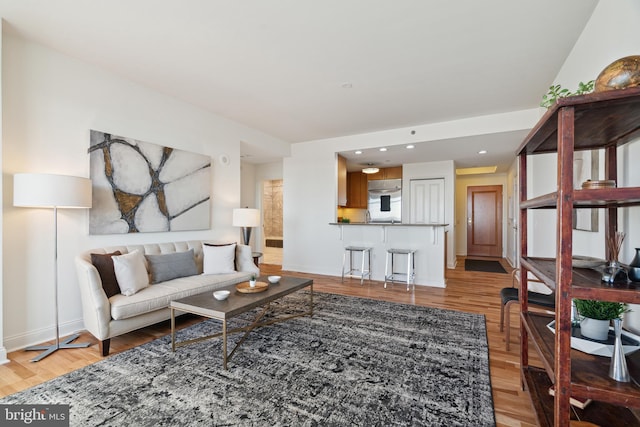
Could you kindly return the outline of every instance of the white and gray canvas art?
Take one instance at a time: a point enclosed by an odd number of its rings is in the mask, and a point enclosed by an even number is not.
[[[159,232],[209,229],[210,224],[211,160],[209,156],[198,154],[102,132],[90,130],[90,174],[93,190],[93,205],[90,211],[90,234],[118,234],[142,232]]]

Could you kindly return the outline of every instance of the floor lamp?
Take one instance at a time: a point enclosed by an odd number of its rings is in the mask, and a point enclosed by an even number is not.
[[[256,227],[260,225],[260,213],[259,209],[243,208],[237,208],[233,210],[233,226],[242,227],[244,243],[245,245],[249,245],[251,234],[252,227]]]
[[[52,208],[54,220],[54,303],[56,334],[55,344],[51,345],[32,346],[25,349],[31,351],[44,351],[30,361],[35,362],[39,361],[60,349],[79,348],[89,347],[90,343],[81,343],[71,344],[71,342],[78,338],[79,334],[74,334],[61,342],[59,332],[58,305],[58,265],[57,210],[61,208],[90,208],[92,200],[91,193],[91,181],[87,178],[59,175],[22,173],[14,175],[14,206],[21,207]]]

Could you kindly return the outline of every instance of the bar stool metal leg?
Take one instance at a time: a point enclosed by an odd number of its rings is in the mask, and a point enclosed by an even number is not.
[[[391,256],[391,260],[393,260],[393,256],[391,255],[389,251],[386,252],[385,261],[385,268],[384,287],[386,290],[387,286],[387,280],[389,276],[388,274],[389,260],[390,254]],[[393,268],[392,266],[392,270],[393,272]]]
[[[346,262],[346,256],[347,252],[346,249],[343,253],[343,257],[342,274],[342,280],[341,278],[342,284],[344,281],[345,272]]]
[[[408,252],[407,257],[407,291],[409,291],[410,290],[411,276],[412,271],[411,266],[412,266],[411,262],[412,258],[412,254]]]

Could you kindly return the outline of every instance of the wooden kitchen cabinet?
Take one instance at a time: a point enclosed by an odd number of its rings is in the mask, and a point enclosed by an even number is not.
[[[338,198],[338,206],[343,206],[343,207],[347,205],[347,162],[345,158],[337,154],[337,166],[338,174],[337,178]]]
[[[361,172],[348,172],[347,177],[347,203],[346,207],[350,208],[367,209],[368,205],[368,182],[367,175]]]
[[[367,175],[368,180],[372,180],[395,179],[402,179],[402,165],[397,167],[382,168],[376,173]]]

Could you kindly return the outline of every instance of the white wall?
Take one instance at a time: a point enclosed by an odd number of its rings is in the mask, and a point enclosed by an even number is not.
[[[456,216],[455,220],[456,226],[456,241],[457,255],[467,255],[467,228],[466,224],[467,214],[467,189],[469,186],[502,185],[502,214],[503,218],[502,231],[502,256],[506,256],[507,240],[507,234],[506,230],[507,222],[507,210],[508,206],[507,201],[508,194],[507,183],[507,174],[488,174],[486,175],[462,175],[457,177],[455,185],[456,187]]]
[[[640,54],[638,40],[640,40],[640,3],[636,0],[599,1],[593,15],[556,78],[556,83],[594,80],[608,64],[622,57]],[[619,228],[627,234],[620,259],[624,262],[630,262],[634,253],[633,248],[640,246],[640,207],[619,210],[620,219]],[[619,163],[618,167],[619,173],[619,186],[640,186],[640,171],[637,166],[637,161],[640,157],[640,140],[618,150]],[[591,246],[602,245],[602,235],[591,241]],[[602,248],[600,256],[604,256],[604,248]],[[640,306],[638,311],[640,317]]]
[[[377,147],[384,145],[389,146],[474,135],[478,135],[526,129],[530,129],[539,118],[538,109],[529,110],[419,126],[298,143],[292,146],[291,157],[284,159],[284,238],[286,242],[283,253],[283,269],[320,274],[339,275],[342,262],[342,243],[339,238],[339,228],[327,225],[336,220],[337,200],[337,173],[336,152]],[[455,250],[455,245],[451,243],[449,250]]]
[[[265,181],[276,180],[281,180],[283,177],[283,163],[281,159],[280,161],[256,165],[255,172],[255,200],[256,206],[263,210],[263,203],[262,196],[264,192],[264,185]],[[262,252],[264,248],[264,223],[256,233],[256,250]]]
[[[282,168],[282,161],[273,162],[261,164],[255,164],[243,161],[241,164],[241,206],[246,206],[259,209],[262,213],[262,197],[264,185],[264,181],[282,179],[283,175]],[[261,226],[253,229],[250,243],[254,251],[262,252],[264,244],[264,238],[263,227],[264,215],[261,215]],[[287,146],[287,155],[289,149]]]
[[[587,81],[597,78],[598,74],[609,64],[615,60],[625,56],[638,54],[638,41],[640,37],[640,3],[635,0],[613,0],[599,3],[580,37],[553,83],[562,85],[574,90],[579,81]],[[528,179],[531,196],[555,191],[556,179],[555,173],[556,163],[555,155],[534,156],[532,165],[529,169]],[[540,233],[540,229],[549,228],[550,223],[555,225],[555,213],[536,211],[535,220],[530,222],[529,235],[534,238],[530,243],[530,249],[541,256],[552,256],[555,251],[555,239],[545,239],[546,233]],[[640,173],[633,160],[640,158],[640,142],[636,141],[619,149],[619,186],[640,186]],[[620,259],[627,262],[633,257],[632,247],[640,246],[640,229],[637,225],[640,221],[640,208],[635,207],[620,210],[620,227],[627,235]],[[574,231],[574,254],[604,257],[604,214],[599,215],[599,233]],[[601,156],[601,175],[603,170],[603,161]],[[534,180],[531,175],[532,169],[535,176]]]
[[[8,363],[6,346],[4,344],[4,322],[2,314],[4,288],[2,278],[4,269],[3,256],[3,249],[0,245],[0,364]],[[0,174],[0,204],[2,202],[4,191],[3,192],[4,184],[4,174]],[[2,117],[2,98],[2,73],[0,73],[0,117]],[[3,219],[2,215],[0,215],[0,242],[3,242],[3,229],[2,227]],[[2,32],[4,21],[0,19],[0,46],[2,46],[3,35]],[[2,147],[3,135],[2,128],[3,130],[2,120],[0,120],[0,147]],[[0,47],[0,71],[2,68],[2,50]],[[2,165],[3,157],[2,150],[0,149],[0,163]]]
[[[254,164],[242,161],[240,166],[241,172],[240,207],[257,208],[261,208],[256,202],[256,188],[254,184],[256,179],[255,175],[256,173],[256,168]],[[251,230],[250,244],[253,249],[257,251],[258,243],[261,240],[257,237],[260,230],[260,227],[256,227]],[[240,227],[236,231],[238,237],[237,238],[240,242],[244,238]]]
[[[87,249],[109,245],[158,242],[192,239],[239,240],[240,235],[231,225],[231,210],[240,206],[240,141],[252,141],[268,148],[274,153],[285,156],[289,151],[289,144],[239,124],[217,116],[99,69],[13,35],[4,33],[2,70],[3,86],[3,119],[2,164],[4,181],[3,188],[3,276],[4,298],[2,308],[4,327],[4,343],[8,351],[54,337],[54,323],[52,303],[53,240],[52,211],[12,207],[12,175],[18,172],[37,172],[89,176],[89,129],[95,129],[154,143],[208,155],[212,157],[212,178],[211,229],[202,231],[95,236],[88,236],[88,211],[63,209],[59,214],[59,267],[61,332],[65,334],[83,328],[79,294],[73,261],[75,255]],[[232,160],[225,166],[219,160],[224,153]]]
[[[640,3],[636,0],[611,0],[599,2],[583,32],[554,81],[572,90],[576,88],[579,81],[588,81],[596,78],[605,67],[615,60],[628,55],[638,55],[638,40],[640,40]],[[539,256],[555,256],[555,212],[536,211],[536,220],[530,221],[529,236],[534,237],[530,244],[530,253]],[[633,248],[640,247],[640,207],[619,209],[619,229],[627,234],[620,256],[621,262],[629,262],[634,254]],[[618,150],[618,186],[640,186],[640,170],[637,166],[637,161],[640,157],[640,142],[636,141]],[[573,253],[577,254],[604,257],[603,215],[600,215],[600,225],[598,234],[574,230],[574,238]],[[533,168],[544,173],[537,173],[535,180],[529,177],[529,182],[540,194],[555,190],[555,172],[555,156],[536,156]],[[640,306],[632,306],[633,312],[627,315],[626,323],[636,332],[640,332]]]
[[[518,159],[516,158],[509,169],[507,176],[507,216],[505,221],[506,233],[506,252],[505,257],[512,267],[519,267],[519,250],[520,246],[519,227],[519,200],[518,163]]]

